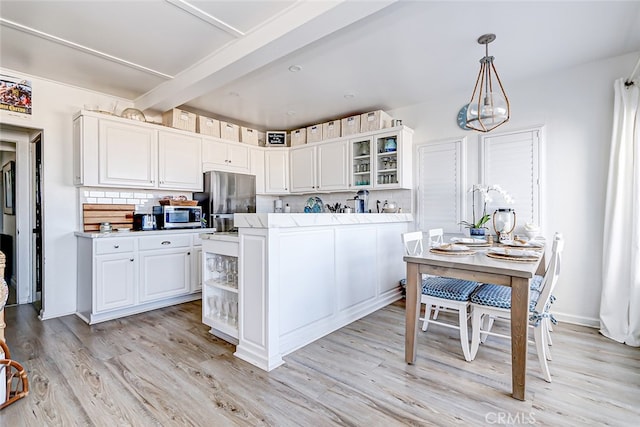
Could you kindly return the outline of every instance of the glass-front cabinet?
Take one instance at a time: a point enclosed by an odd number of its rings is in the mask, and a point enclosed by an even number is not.
[[[360,137],[350,139],[351,155],[351,178],[350,187],[356,189],[382,189],[411,188],[412,179],[411,154],[412,147],[411,142],[412,130],[403,126],[372,132]]]
[[[202,322],[211,327],[212,334],[231,342],[237,344],[238,334],[238,304],[239,300],[238,289],[238,242],[204,240],[203,245],[203,262]]]
[[[376,159],[376,165],[375,186],[379,187],[388,186],[395,187],[399,185],[398,162],[398,134],[395,133],[391,134],[375,135]]]
[[[372,150],[372,144],[373,140],[371,136],[350,140],[351,150],[351,186],[361,188],[370,188],[372,185]]]

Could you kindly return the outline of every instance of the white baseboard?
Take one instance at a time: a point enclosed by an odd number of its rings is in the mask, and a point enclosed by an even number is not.
[[[600,322],[598,318],[592,318],[567,314],[563,313],[553,312],[554,317],[560,322],[564,322],[572,324],[590,327],[600,329]]]

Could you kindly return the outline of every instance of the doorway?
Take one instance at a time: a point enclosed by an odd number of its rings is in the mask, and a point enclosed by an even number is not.
[[[37,303],[35,308],[40,312],[41,305],[40,298],[36,298],[37,283],[35,279],[36,251],[34,247],[34,229],[35,219],[38,215],[35,210],[36,193],[42,193],[35,190],[36,175],[42,176],[41,172],[36,174],[35,165],[42,162],[36,160],[38,151],[41,152],[42,134],[40,130],[0,124],[0,165],[3,169],[3,179],[1,179],[2,197],[0,215],[2,219],[2,225],[0,229],[0,244],[7,257],[7,265],[11,271],[7,281],[15,292],[11,302],[17,304]],[[42,230],[41,224],[37,231],[41,236]],[[40,254],[42,254],[42,245],[40,240]],[[10,235],[9,239],[1,235]],[[42,290],[42,283],[40,283],[40,293]],[[7,183],[11,183],[11,190]]]

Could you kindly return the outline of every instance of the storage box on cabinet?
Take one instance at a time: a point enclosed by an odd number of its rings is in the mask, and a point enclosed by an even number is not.
[[[341,136],[347,136],[352,135],[360,133],[360,115],[356,115],[341,119]]]
[[[229,141],[240,142],[240,128],[238,125],[228,122],[224,121],[220,121],[220,136],[221,138]]]
[[[322,124],[320,124],[316,125],[310,126],[306,128],[306,134],[307,143],[319,142],[322,141],[323,137],[323,133]]]
[[[162,114],[162,121],[164,125],[192,132],[196,132],[196,124],[197,114],[178,109],[172,109]]]
[[[257,130],[250,128],[244,127],[240,127],[240,133],[241,131],[240,140],[241,142],[246,143],[257,146],[259,145],[259,134]]]
[[[306,144],[307,141],[306,136],[306,128],[301,128],[303,129],[299,129],[292,131],[291,130],[290,137],[291,145],[292,147]]]
[[[389,127],[391,127],[391,116],[385,112],[381,110],[377,110],[367,113],[363,113],[360,118],[360,132],[366,132],[378,130]]]
[[[197,124],[196,129],[198,133],[202,134],[216,137],[220,137],[220,121],[216,119],[198,115],[197,120]]]
[[[324,140],[328,139],[337,138],[341,136],[341,120],[333,120],[335,121],[330,121],[322,124],[322,137]]]

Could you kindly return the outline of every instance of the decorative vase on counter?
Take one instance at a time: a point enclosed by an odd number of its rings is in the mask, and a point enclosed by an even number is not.
[[[484,228],[469,228],[469,231],[470,237],[484,237],[486,229]]]

